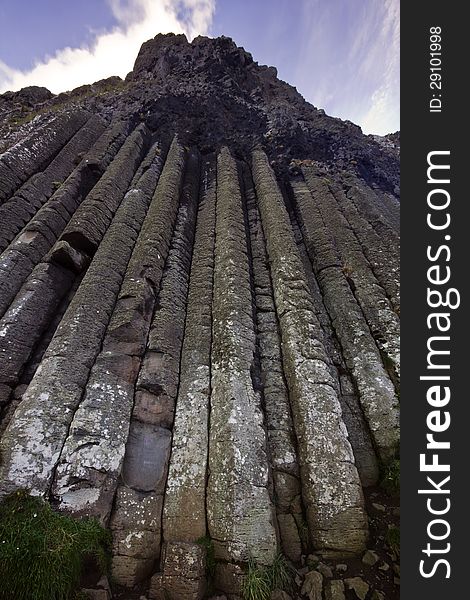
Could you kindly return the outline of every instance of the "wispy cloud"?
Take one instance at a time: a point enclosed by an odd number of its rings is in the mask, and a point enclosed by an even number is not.
[[[303,14],[299,25],[301,29],[299,46],[300,50],[296,63],[293,81],[306,98],[318,107],[325,109],[328,114],[350,120],[360,125],[365,133],[386,134],[399,128],[399,0],[363,0],[359,2],[346,2],[342,0],[302,0]]]
[[[91,43],[77,48],[66,47],[56,52],[54,56],[39,59],[31,70],[25,71],[15,70],[0,60],[0,93],[9,90],[17,90],[30,85],[40,85],[46,87],[55,93],[72,89],[80,85],[93,82],[112,75],[124,76],[132,69],[135,58],[142,43],[160,33],[185,33],[190,39],[199,34],[207,33],[211,24],[215,8],[215,0],[107,0],[118,25],[110,31],[96,34]]]
[[[376,39],[375,49],[370,53],[371,61],[376,56],[381,56],[382,77],[381,82],[372,95],[370,108],[362,118],[362,126],[365,132],[384,133],[392,131],[397,122],[399,107],[399,74],[400,52],[400,32],[399,28],[400,18],[399,0],[385,0],[383,11],[382,27]]]

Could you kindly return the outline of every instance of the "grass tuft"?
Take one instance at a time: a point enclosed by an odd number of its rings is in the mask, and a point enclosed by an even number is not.
[[[92,559],[101,571],[106,572],[108,565],[108,553],[111,541],[109,533],[94,519],[76,519],[54,512],[48,503],[37,497],[33,497],[24,491],[19,491],[5,498],[0,506],[0,600],[70,600],[75,597],[84,561]]]
[[[400,529],[395,526],[391,526],[387,531],[385,538],[388,545],[392,551],[399,556],[400,552]]]
[[[269,600],[270,598],[272,589],[267,568],[258,565],[252,560],[250,560],[247,571],[242,584],[242,594],[243,600]]]
[[[395,459],[388,464],[383,470],[382,474],[381,483],[382,488],[389,494],[393,496],[400,493],[400,459]]]
[[[265,566],[257,565],[252,559],[248,564],[248,569],[242,585],[242,594],[243,600],[270,600],[271,594],[275,589],[288,590],[292,589],[293,570],[283,555],[279,552],[270,566]]]
[[[284,590],[289,590],[292,586],[292,582],[294,574],[294,570],[281,553],[278,553],[275,558],[272,565],[266,568],[270,582],[271,590],[279,589]]]
[[[198,544],[205,548],[206,552],[206,567],[207,577],[212,580],[215,575],[215,570],[216,566],[215,553],[214,546],[211,538],[207,535],[198,539],[196,542]]]

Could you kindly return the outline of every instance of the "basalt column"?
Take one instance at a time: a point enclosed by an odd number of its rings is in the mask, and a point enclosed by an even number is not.
[[[78,514],[93,515],[106,523],[110,513],[119,474],[121,470],[129,427],[129,421],[134,394],[134,387],[139,365],[139,356],[110,350],[112,331],[108,328],[101,351],[93,365],[83,398],[73,418],[66,441],[62,450],[54,479],[53,492],[61,509]],[[126,196],[133,208],[139,228],[146,214],[162,168],[159,145],[155,144],[149,153],[150,160],[146,170]],[[114,323],[119,309],[117,305],[114,309],[110,325]]]
[[[298,449],[302,483],[302,494],[305,505],[310,536],[315,548],[324,555],[339,556],[359,553],[364,547],[367,536],[367,522],[363,505],[362,488],[341,414],[340,404],[330,370],[328,357],[323,346],[321,328],[314,311],[303,268],[295,243],[287,212],[274,175],[264,152],[258,150],[253,153],[253,172],[270,262],[276,308],[280,327],[284,365],[298,443]]]
[[[364,314],[354,294],[346,271],[337,247],[317,205],[309,194],[305,194],[304,182],[292,182],[296,202],[302,222],[302,226],[307,248],[323,294],[324,301],[337,336],[340,342],[347,366],[353,378],[359,394],[359,399],[370,430],[379,457],[386,462],[395,456],[399,436],[398,403],[393,384],[385,368],[378,348]],[[392,311],[388,307],[388,315]]]
[[[255,334],[253,318],[252,297],[245,222],[237,165],[225,147],[217,158],[217,198],[215,244],[215,255],[211,368],[211,399],[209,449],[209,475],[207,489],[207,508],[208,530],[214,544],[216,558],[231,563],[247,562],[249,558],[266,565],[273,561],[277,548],[274,511],[268,489],[269,475],[266,433],[264,427],[259,392],[255,390],[252,376],[255,366]],[[220,567],[219,577],[225,576],[227,569],[226,565]]]
[[[45,354],[43,360],[1,440],[2,456],[0,494],[5,494],[22,486],[39,495],[46,495],[72,419],[80,400],[92,366],[99,351],[140,226],[138,214],[129,196],[120,204],[133,175],[134,169],[143,157],[144,141],[142,132],[137,136],[130,136],[122,150],[121,161],[126,155],[128,167],[117,174],[115,188],[110,180],[107,189],[114,190],[113,202],[120,206],[96,253],[92,262]],[[66,269],[52,263],[43,263],[46,275],[51,276]],[[28,303],[33,301],[34,295],[26,294],[25,301],[18,309],[31,312]],[[61,289],[55,306],[67,290],[73,280],[69,275],[69,285],[54,284]],[[44,279],[39,282],[53,290],[54,283]],[[18,321],[24,327],[18,331],[25,338],[24,321]],[[51,301],[44,306],[51,312]],[[33,312],[30,318],[37,319],[37,315]],[[21,352],[25,352],[23,346],[19,346]]]
[[[171,243],[180,204],[181,189],[184,181],[186,152],[175,136],[170,148],[164,168],[128,268],[109,329],[108,337],[102,351],[138,360],[140,369],[134,373],[126,398],[126,406],[134,410],[126,415],[129,429],[121,471],[116,491],[110,525],[113,535],[113,554],[112,573],[116,581],[130,587],[151,573],[152,568],[159,555],[160,541],[161,513],[168,458],[171,444],[171,432],[148,419],[142,418],[140,399],[135,393],[135,386],[140,381],[145,365],[153,318],[158,306],[164,278],[164,269],[170,259]]]
[[[259,347],[269,452],[272,466],[277,517],[283,553],[292,561],[298,562],[302,553],[301,536],[303,518],[300,484],[300,477],[294,429],[282,362],[282,356],[277,317],[275,309],[268,257],[266,251],[265,240],[252,180],[249,170],[245,165],[244,180],[249,222],[256,310],[256,319]]]

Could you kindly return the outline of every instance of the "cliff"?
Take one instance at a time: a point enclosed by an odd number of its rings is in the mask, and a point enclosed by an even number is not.
[[[198,599],[206,592],[208,543],[213,554],[210,578],[215,590],[238,596],[249,564],[270,568],[280,552],[299,569],[313,551],[323,566],[350,563],[350,574],[366,549],[373,547],[387,563],[387,549],[378,537],[372,500],[379,495],[379,472],[396,459],[399,440],[399,135],[380,139],[364,135],[356,125],[333,118],[306,102],[294,88],[277,78],[276,68],[260,66],[229,38],[197,38],[190,44],[184,36],[169,34],[145,42],[127,79],[112,78],[56,96],[39,87],[0,95],[0,317],[1,497],[22,488],[49,499],[56,509],[75,516],[94,516],[113,533],[113,581],[129,590],[150,585],[150,598]],[[392,569],[379,571],[376,565],[370,585],[394,595]],[[340,575],[336,586],[319,570],[325,595],[344,585]]]

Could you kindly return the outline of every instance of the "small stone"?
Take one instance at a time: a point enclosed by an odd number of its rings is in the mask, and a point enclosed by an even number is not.
[[[393,579],[394,585],[399,586],[400,586],[400,578],[398,577],[394,577],[394,581]]]
[[[326,578],[332,578],[333,576],[333,572],[331,568],[327,565],[323,563],[319,563],[319,564],[316,569]]]
[[[398,517],[400,517],[400,507],[397,507],[392,510],[392,515]]]
[[[271,600],[292,600],[291,596],[286,593],[285,591],[281,590],[274,590],[271,595]]]
[[[364,554],[362,558],[362,562],[366,565],[371,566],[375,565],[379,559],[377,553],[371,550],[367,550]]]
[[[97,588],[99,588],[107,590],[110,596],[112,595],[111,590],[111,589],[108,578],[104,575],[100,578],[100,579],[96,585]]]
[[[379,570],[384,571],[384,572],[389,570],[389,564],[384,562],[383,564],[378,567]]]
[[[377,591],[379,590],[374,590],[371,597],[371,600],[386,600],[386,597],[384,593]]]
[[[345,600],[344,587],[344,583],[340,580],[331,580],[326,583],[325,592],[325,600]]]
[[[362,578],[358,577],[350,578],[344,580],[347,589],[353,590],[358,598],[361,600],[365,600],[366,597],[369,590],[369,586]]]
[[[309,566],[314,566],[320,562],[320,557],[316,555],[312,554],[309,554],[311,555],[308,555],[306,561]]]
[[[346,572],[348,568],[348,567],[346,564],[340,563],[336,565],[335,569],[339,572]]]
[[[372,507],[376,510],[380,512],[385,512],[385,508],[382,504],[376,503],[372,503]]]
[[[323,580],[322,574],[317,571],[310,571],[306,576],[301,590],[301,594],[307,596],[311,600],[322,600]]]
[[[82,591],[86,596],[90,600],[110,600],[111,596],[109,594],[107,590],[101,589],[82,589]]]
[[[398,576],[400,576],[400,565],[399,565],[395,563],[393,565],[393,569],[394,573]]]

